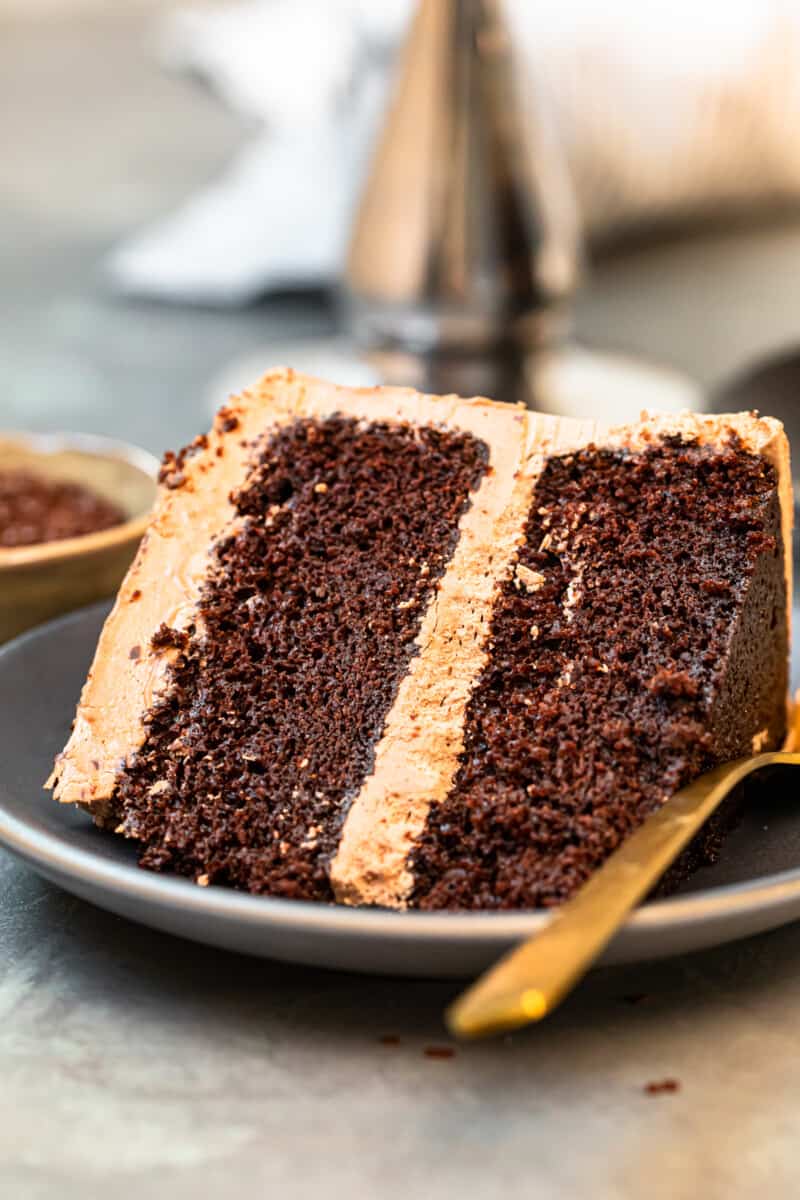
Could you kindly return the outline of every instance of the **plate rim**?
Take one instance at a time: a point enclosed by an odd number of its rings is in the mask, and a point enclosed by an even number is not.
[[[427,912],[360,907],[254,895],[222,887],[201,887],[181,877],[160,875],[68,843],[64,836],[41,828],[9,812],[0,795],[0,845],[20,859],[51,877],[67,878],[119,896],[167,909],[253,926],[290,928],[297,932],[341,934],[367,940],[390,934],[394,941],[457,941],[475,944],[518,939],[548,922],[559,910]],[[794,868],[673,897],[646,902],[633,911],[617,935],[655,934],[727,917],[739,912],[761,912],[780,907],[789,899],[800,896],[800,865]],[[6,659],[34,641],[109,608],[109,598],[84,607],[33,628],[0,647],[0,672]]]

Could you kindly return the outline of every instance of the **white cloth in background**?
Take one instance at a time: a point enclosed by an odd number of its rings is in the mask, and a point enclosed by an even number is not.
[[[117,248],[107,263],[110,280],[120,291],[186,301],[240,305],[271,289],[331,282],[339,275],[353,212],[385,101],[393,63],[414,5],[413,0],[241,0],[221,7],[183,10],[162,21],[160,44],[166,66],[204,76],[228,105],[259,123],[260,131],[224,176],[169,216]],[[608,237],[631,227],[800,197],[800,0],[672,0],[669,5],[627,0],[505,0],[508,17],[523,65],[552,105],[588,237]]]

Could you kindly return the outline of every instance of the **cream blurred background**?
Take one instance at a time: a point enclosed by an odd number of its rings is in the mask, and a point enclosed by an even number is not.
[[[109,0],[0,0],[0,16],[12,16],[18,19],[37,19],[50,16],[77,15],[94,10],[98,11],[108,7]],[[119,0],[130,8],[138,7],[164,8],[169,6],[174,0]]]

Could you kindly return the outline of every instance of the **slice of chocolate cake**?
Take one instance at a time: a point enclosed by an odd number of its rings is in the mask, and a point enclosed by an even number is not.
[[[269,895],[426,909],[538,907],[565,900],[648,813],[715,761],[782,744],[786,718],[791,490],[786,443],[779,423],[751,416],[650,418],[623,430],[542,417],[490,401],[427,397],[399,389],[343,390],[284,371],[274,373],[219,414],[213,431],[165,462],[161,498],[150,530],[102,634],[70,740],[50,780],[59,800],[84,805],[99,822],[139,842],[142,865]]]

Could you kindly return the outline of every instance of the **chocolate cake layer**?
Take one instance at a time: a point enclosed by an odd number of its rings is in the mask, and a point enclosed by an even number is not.
[[[459,522],[487,467],[487,446],[470,434],[333,416],[323,419],[299,419],[280,428],[256,454],[254,469],[232,502],[241,521],[215,546],[200,601],[196,634],[160,630],[154,645],[178,650],[163,695],[146,719],[147,738],[117,780],[115,807],[124,833],[141,841],[143,865],[264,893],[299,898],[329,899],[328,865],[348,806],[373,764],[375,745],[413,654],[422,617],[457,543]],[[168,469],[173,488],[182,487],[180,455]]]
[[[569,897],[648,813],[716,761],[779,745],[785,733],[787,677],[786,578],[776,471],[762,456],[750,454],[732,434],[722,447],[674,437],[636,451],[588,448],[548,460],[535,487],[522,550],[493,612],[488,660],[469,703],[460,766],[448,799],[432,808],[408,864],[415,879],[409,903],[422,909],[527,908],[555,905]]]

